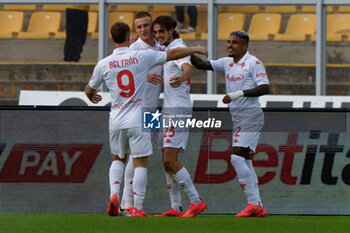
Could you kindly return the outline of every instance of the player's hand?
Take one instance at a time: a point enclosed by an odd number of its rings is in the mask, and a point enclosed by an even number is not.
[[[230,103],[232,101],[230,97],[227,95],[225,95],[222,100],[223,103],[226,104]]]
[[[156,85],[164,83],[163,82],[163,76],[160,75],[155,73],[149,73],[147,77],[147,82],[151,83]]]
[[[130,44],[131,44],[137,41],[138,37],[139,36],[131,36],[130,39]]]
[[[198,53],[204,55],[207,57],[208,57],[208,52],[206,48],[199,45],[198,45],[197,49],[198,48],[197,54]]]
[[[222,100],[223,103],[227,104],[231,102],[232,101],[244,96],[244,92],[240,90],[241,91],[232,92],[225,96],[224,97]]]
[[[102,96],[98,94],[97,93],[102,90],[99,89],[95,91],[91,98],[91,102],[96,104],[97,103],[101,101],[102,100]]]
[[[187,80],[182,76],[175,76],[169,79],[170,82],[170,85],[174,88],[175,88],[179,87],[182,83],[183,82]]]

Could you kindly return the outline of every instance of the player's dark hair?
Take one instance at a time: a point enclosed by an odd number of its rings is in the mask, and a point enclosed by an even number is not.
[[[246,43],[247,45],[249,42],[249,36],[245,31],[237,30],[238,31],[234,31],[230,33],[230,36],[237,36],[243,39]]]
[[[150,18],[152,21],[152,16],[147,12],[140,12],[136,14],[134,20],[141,18],[147,17],[151,17]]]
[[[159,16],[154,20],[152,24],[152,28],[154,28],[154,25],[158,24],[162,27],[169,31],[169,30],[174,29],[173,34],[174,39],[180,38],[180,36],[178,32],[175,29],[177,25],[177,22],[170,16],[160,15],[162,16]]]
[[[117,22],[113,24],[110,31],[113,39],[115,43],[120,43],[118,44],[125,42],[130,34],[130,29],[129,25],[123,22]]]

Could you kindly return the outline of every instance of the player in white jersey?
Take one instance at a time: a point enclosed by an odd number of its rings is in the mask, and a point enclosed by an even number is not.
[[[151,67],[195,53],[207,54],[206,49],[199,47],[194,47],[186,49],[181,49],[165,52],[158,52],[151,50],[146,50],[134,51],[129,49],[130,41],[130,29],[128,25],[121,22],[117,22],[111,28],[112,39],[116,48],[111,55],[98,62],[94,69],[93,74],[85,89],[85,93],[91,102],[96,103],[102,99],[98,93],[100,85],[105,82],[111,96],[111,108],[109,120],[109,130],[110,144],[113,161],[111,165],[109,174],[110,188],[111,193],[107,211],[110,216],[118,216],[119,190],[124,168],[124,164],[130,151],[135,169],[134,174],[133,188],[135,193],[134,198],[134,209],[132,213],[132,217],[148,217],[143,210],[143,203],[146,191],[147,173],[147,160],[152,152],[152,147],[150,139],[150,131],[142,131],[142,105],[147,75]]]
[[[166,212],[155,216],[160,217],[174,216],[193,217],[204,210],[208,206],[205,202],[201,200],[188,172],[184,166],[178,161],[178,154],[181,149],[185,149],[187,143],[189,132],[183,129],[174,127],[164,127],[163,152],[163,164],[165,169],[167,182],[171,204],[171,209]],[[192,113],[192,105],[189,92],[190,90],[190,78],[193,73],[191,65],[188,57],[169,62],[163,66],[164,78],[164,99],[162,113],[163,111],[163,119],[168,117],[173,114],[179,114],[183,115]],[[177,23],[171,16],[158,16],[153,23],[153,30],[156,38],[160,44],[166,46],[166,51],[170,51],[176,48],[186,48],[184,42],[179,38],[179,34],[175,30]],[[182,185],[191,202],[190,206],[185,214],[182,213],[180,188]]]
[[[138,35],[138,39],[128,47],[132,50],[142,50],[149,49],[157,51],[164,51],[156,40],[153,35],[153,31],[151,27],[152,21],[151,15],[147,12],[140,12],[135,15],[134,24],[135,30]],[[153,112],[157,109],[158,105],[159,96],[161,91],[161,87],[163,82],[163,65],[157,65],[159,66],[152,67],[148,74],[147,82],[145,89],[145,95],[143,99],[143,105],[144,111],[151,111]],[[133,183],[134,169],[132,159],[129,158],[128,162],[125,168],[124,181],[124,185],[123,194],[120,207],[120,211],[121,215],[127,216],[131,216],[133,208]],[[160,140],[162,140],[161,136],[161,132],[157,131],[152,131],[151,134],[152,141],[159,149],[161,145]]]
[[[265,68],[262,62],[254,56],[250,55],[248,51],[249,35],[243,31],[235,31],[230,34],[227,45],[228,57],[223,58],[216,60],[205,61],[196,56],[192,55],[191,60],[192,64],[197,68],[203,70],[211,70],[225,73],[226,91],[228,94],[223,97],[223,103],[229,104],[229,108],[232,118],[233,124],[232,147],[231,162],[236,172],[243,191],[247,198],[248,204],[247,208],[235,216],[237,217],[263,217],[267,215],[267,211],[263,206],[260,198],[258,186],[258,180],[252,164],[251,155],[255,150],[264,122],[264,118],[258,97],[269,93],[269,84]]]

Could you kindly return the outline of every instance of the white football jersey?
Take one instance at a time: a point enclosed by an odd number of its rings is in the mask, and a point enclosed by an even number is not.
[[[179,86],[177,88],[173,88],[170,84],[170,79],[175,76],[180,76],[183,74],[183,70],[181,68],[182,64],[187,63],[191,65],[190,56],[183,58],[177,60],[169,61],[163,65],[164,78],[164,98],[163,109],[171,115],[171,113],[167,111],[176,108],[192,108],[192,103],[190,97],[190,80],[184,82]],[[179,47],[186,48],[186,46],[181,38],[173,40],[166,48],[166,51],[172,49],[178,48]]]
[[[210,62],[214,70],[214,71],[225,72],[226,92],[227,93],[243,90],[251,89],[264,84],[269,84],[265,68],[262,62],[254,56],[249,54],[247,50],[245,55],[236,63],[234,63],[233,58],[229,57],[222,58],[217,60],[210,60]],[[229,103],[230,112],[233,117],[233,120],[245,119],[247,121],[254,118],[256,119],[255,121],[263,123],[263,116],[260,103],[259,101],[259,97],[241,97]]]
[[[158,105],[159,96],[161,91],[161,84],[157,84],[157,85],[152,83],[146,82],[145,93],[143,104],[143,107],[150,110],[155,111]],[[154,39],[155,45],[156,46],[152,47],[143,41],[139,38],[137,38],[139,39],[129,46],[131,50],[140,50],[149,49],[157,51],[164,51],[164,47],[163,49],[158,42]],[[163,75],[163,65],[158,65],[151,68],[150,73],[155,73],[159,75]]]
[[[111,55],[99,61],[95,67],[91,78],[89,84],[93,89],[98,89],[104,80],[111,96],[111,108],[109,122],[109,129],[116,130],[135,127],[142,126],[142,107],[145,88],[145,84],[147,81],[147,74],[152,67],[166,62],[167,56],[165,52],[157,52],[153,50],[130,50],[128,47],[116,48]]]

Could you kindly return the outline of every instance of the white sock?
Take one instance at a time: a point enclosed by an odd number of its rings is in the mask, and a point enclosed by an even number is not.
[[[196,204],[202,203],[201,202],[199,195],[196,189],[186,168],[184,167],[183,166],[174,176],[175,181],[181,185],[183,185],[184,189],[188,196],[191,202],[191,203]]]
[[[171,208],[172,208],[178,212],[182,211],[181,210],[181,198],[180,185],[174,180],[174,176],[172,173],[168,172],[165,172],[168,189],[169,195],[171,203]]]
[[[134,207],[138,210],[142,210],[143,208],[143,204],[145,197],[147,181],[147,168],[143,167],[136,167],[134,170],[134,179],[133,183],[134,197]]]
[[[246,163],[253,176],[255,183],[255,187],[259,202],[260,205],[263,206],[262,203],[259,192],[258,181],[258,180],[257,176],[253,167],[252,160],[245,160]]]
[[[124,186],[122,199],[121,204],[121,208],[124,209],[125,209],[129,207],[133,207],[134,202],[133,199],[133,185],[134,169],[133,162],[132,158],[130,158],[125,168],[124,177]]]
[[[119,191],[122,178],[123,175],[124,163],[118,160],[114,160],[111,164],[109,172],[109,176],[110,192],[110,196],[114,195],[112,194],[117,194],[117,195],[119,199]]]
[[[259,205],[259,199],[256,194],[255,183],[256,183],[252,174],[250,170],[245,162],[245,159],[242,157],[237,155],[231,154],[231,162],[236,172],[239,179],[239,183],[240,183],[244,193],[246,195],[248,203],[252,204],[253,205]]]

